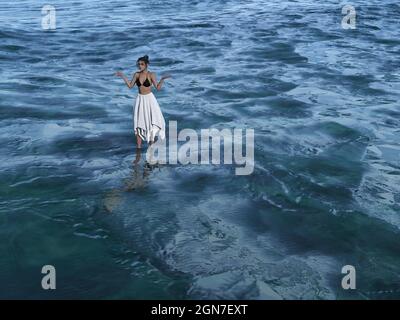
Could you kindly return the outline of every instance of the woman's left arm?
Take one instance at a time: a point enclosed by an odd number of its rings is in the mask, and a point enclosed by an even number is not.
[[[165,79],[172,77],[170,75],[166,75],[162,76],[159,82],[157,82],[156,75],[153,71],[150,76],[152,82],[154,86],[157,90],[161,90],[163,84]]]

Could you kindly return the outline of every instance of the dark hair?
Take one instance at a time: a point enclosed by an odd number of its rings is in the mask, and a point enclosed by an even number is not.
[[[147,66],[150,62],[149,63],[149,59],[148,55],[143,55],[145,56],[140,57],[137,59],[137,63],[140,61],[142,61],[146,63]]]

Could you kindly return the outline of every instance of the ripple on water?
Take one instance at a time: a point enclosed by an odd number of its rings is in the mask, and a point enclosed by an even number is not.
[[[29,0],[30,9],[20,11],[17,3],[1,9],[0,82],[0,191],[4,196],[0,202],[3,241],[0,248],[11,254],[3,255],[0,270],[2,287],[13,297],[49,298],[46,292],[33,290],[32,275],[51,259],[66,271],[61,282],[68,285],[56,293],[58,298],[206,298],[299,299],[365,298],[364,291],[389,290],[398,282],[399,257],[399,115],[398,34],[399,5],[395,0],[360,2],[361,17],[355,31],[340,28],[340,6],[331,0],[317,6],[311,2],[207,1],[184,2],[151,0],[139,4],[123,1],[103,1],[101,6],[93,0],[57,5],[57,31],[45,32],[39,28],[40,10]],[[113,74],[119,68],[131,76],[138,56],[150,55],[152,72],[173,74],[162,91],[155,93],[167,120],[178,120],[178,128],[255,128],[255,170],[253,175],[238,177],[231,166],[164,166],[153,168],[133,165],[135,154],[131,115],[134,96]],[[360,274],[357,293],[352,295],[340,289],[340,270],[344,264],[354,264]],[[16,289],[15,265],[20,272],[22,285]],[[146,12],[133,17],[132,12]]]

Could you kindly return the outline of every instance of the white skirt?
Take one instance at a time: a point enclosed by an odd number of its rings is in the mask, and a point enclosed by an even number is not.
[[[158,103],[153,93],[152,92],[148,94],[138,94],[136,100],[134,107],[134,119],[133,121],[135,134],[140,136],[144,140],[148,142],[153,141],[157,133],[160,139],[165,139],[165,121],[162,113]]]

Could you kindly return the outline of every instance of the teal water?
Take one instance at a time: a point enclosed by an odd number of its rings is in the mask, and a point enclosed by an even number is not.
[[[399,29],[400,5],[395,1],[358,1],[355,5],[357,12],[357,29],[348,31],[341,28],[343,2],[329,0],[321,4],[310,1],[179,1],[51,1],[57,10],[57,30],[41,30],[41,7],[49,2],[27,0],[18,2],[2,1],[0,8],[0,298],[51,299],[158,299],[400,299],[400,266],[400,118]],[[173,78],[156,95],[167,121],[176,119],[179,128],[255,128],[255,170],[251,176],[236,176],[232,166],[166,165],[154,168],[145,167],[143,158],[134,166],[135,146],[132,128],[132,108],[136,91],[130,91],[114,75],[115,70],[134,71],[136,58],[145,54],[150,55],[152,72],[171,73]],[[56,266],[57,289],[49,292],[41,288],[41,267],[48,264]],[[341,288],[342,266],[352,264],[357,270],[357,290],[346,291]]]

